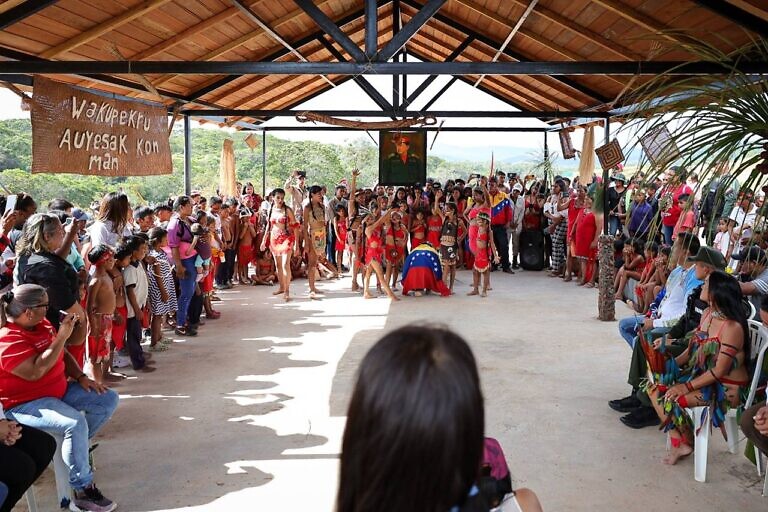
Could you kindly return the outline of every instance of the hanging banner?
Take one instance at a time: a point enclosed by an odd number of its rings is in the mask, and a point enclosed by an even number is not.
[[[83,91],[62,83],[35,77],[32,104],[33,154],[32,173],[66,173],[101,176],[142,176],[169,174],[173,171],[168,134],[168,116],[164,106],[111,98]]]

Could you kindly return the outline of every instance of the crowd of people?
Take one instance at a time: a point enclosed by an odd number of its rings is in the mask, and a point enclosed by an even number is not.
[[[125,193],[112,192],[86,210],[63,199],[52,200],[42,214],[33,198],[25,193],[0,199],[0,251],[0,292],[0,400],[6,420],[0,420],[0,453],[13,464],[0,463],[0,480],[8,490],[0,512],[9,511],[50,461],[58,438],[78,508],[91,511],[111,511],[117,506],[95,487],[89,460],[89,439],[109,420],[118,405],[118,395],[109,388],[125,379],[124,368],[148,374],[156,370],[152,355],[171,347],[170,335],[190,337],[222,315],[215,308],[217,291],[240,285],[273,286],[275,296],[290,302],[293,281],[306,277],[308,299],[322,299],[318,281],[349,276],[351,289],[373,299],[371,278],[375,276],[377,293],[399,301],[398,295],[455,294],[457,271],[471,271],[470,296],[488,296],[491,274],[548,268],[550,276],[591,288],[596,285],[598,244],[605,220],[615,238],[616,298],[627,302],[636,313],[620,322],[620,332],[633,349],[630,380],[634,393],[609,405],[628,414],[621,420],[633,428],[663,422],[672,435],[671,463],[690,452],[691,430],[681,409],[688,405],[711,404],[716,427],[728,407],[738,405],[750,372],[746,324],[749,308],[740,298],[749,296],[761,312],[768,310],[762,299],[768,292],[768,273],[760,198],[734,185],[721,167],[714,182],[703,188],[682,169],[674,167],[655,180],[615,173],[608,184],[558,176],[546,181],[501,172],[421,185],[361,187],[358,170],[332,188],[317,184],[308,187],[306,173],[296,170],[264,199],[246,182],[235,197],[180,195],[155,206],[131,205]],[[473,361],[455,335],[438,330],[424,338],[424,348],[457,352],[471,382]],[[436,491],[447,508],[478,492],[466,473],[444,476],[450,484]],[[744,414],[743,426],[763,448],[768,430],[768,409],[762,407]],[[646,361],[654,349],[675,356],[673,370],[657,371],[655,381],[646,379]],[[358,498],[357,490],[340,492],[339,507],[345,509]],[[454,454],[477,468],[477,445],[470,452]],[[388,350],[397,351],[397,341],[417,334],[403,331],[389,341]],[[386,442],[383,447],[382,458],[397,456]],[[342,466],[356,467],[359,461],[342,456]],[[369,499],[382,503],[395,498],[370,494]],[[643,347],[657,338],[667,341]]]

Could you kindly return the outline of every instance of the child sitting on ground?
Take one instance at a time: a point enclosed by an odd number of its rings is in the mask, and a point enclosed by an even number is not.
[[[615,300],[625,300],[623,291],[629,279],[639,280],[641,276],[645,260],[643,256],[643,246],[641,240],[633,239],[626,243],[623,252],[624,265],[620,268],[615,277],[614,285],[615,287]]]
[[[89,360],[92,368],[93,380],[99,384],[103,384],[109,368],[110,345],[112,341],[113,315],[115,311],[116,298],[112,279],[108,273],[114,266],[115,261],[113,251],[106,245],[100,244],[90,250],[87,256],[92,268],[92,275],[89,281],[88,286],[86,309],[89,329],[88,336]]]
[[[257,273],[252,278],[252,285],[273,285],[277,281],[276,270],[273,257],[269,249],[267,249],[261,253],[256,262],[256,267]]]
[[[633,304],[629,301],[630,306],[634,307],[637,312],[644,312],[645,308],[645,296],[648,290],[651,289],[657,285],[656,278],[656,266],[655,262],[659,251],[658,245],[654,242],[647,242],[645,246],[645,264],[639,281],[635,288],[635,294],[637,302]]]

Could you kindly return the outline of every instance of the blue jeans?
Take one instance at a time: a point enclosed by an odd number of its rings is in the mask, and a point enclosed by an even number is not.
[[[619,321],[619,331],[623,339],[626,341],[630,348],[633,348],[637,338],[637,327],[642,325],[646,318],[644,315],[637,314],[624,318]],[[669,332],[670,328],[666,327],[658,327],[651,330],[650,333],[653,339],[660,337]]]
[[[0,481],[0,507],[5,501],[5,500],[8,495],[8,487]]]
[[[615,236],[620,229],[621,225],[620,220],[618,217],[614,216],[610,216],[609,219],[609,235],[611,236]]]
[[[196,275],[195,261],[195,257],[191,257],[186,259],[180,260],[185,271],[185,279],[179,279],[179,289],[178,306],[176,318],[178,327],[186,326],[189,305],[195,290]]]
[[[6,411],[6,416],[21,424],[36,428],[55,436],[63,437],[62,456],[65,463],[70,469],[69,482],[74,489],[80,490],[92,483],[93,477],[89,463],[89,441],[111,417],[117,407],[119,398],[115,391],[109,390],[102,394],[84,390],[78,383],[70,382],[64,396],[61,400],[51,397],[34,400],[14,407]],[[84,417],[80,411],[85,412]]]

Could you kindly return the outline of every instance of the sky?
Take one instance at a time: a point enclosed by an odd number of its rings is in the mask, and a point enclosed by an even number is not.
[[[440,132],[429,153],[454,160],[490,161],[492,152],[498,161],[510,153],[520,154],[520,149],[527,150],[529,154],[541,153],[544,142],[544,135],[539,133]],[[457,81],[431,106],[430,110],[514,111],[513,107],[461,81]],[[297,107],[297,111],[314,109],[319,110],[344,109],[377,110],[375,103],[352,81],[347,82]],[[537,119],[459,118],[446,118],[443,127],[468,126],[541,127],[546,125]],[[369,140],[365,133],[347,132],[302,131],[298,132],[278,132],[272,133],[281,138],[295,140],[310,140],[341,144],[348,140],[361,137]],[[29,117],[29,112],[21,112],[19,98],[7,89],[0,88],[0,119]],[[410,110],[418,110],[449,80],[450,76],[441,76],[436,79],[411,106]],[[392,99],[392,80],[390,76],[376,76],[365,76],[385,98]],[[282,117],[269,121],[266,126],[303,126],[293,118]],[[550,150],[559,152],[560,148],[557,133],[553,132],[547,135]],[[421,76],[411,76],[408,80],[408,91],[413,91],[427,77]],[[581,149],[583,130],[576,130],[572,135],[573,144],[576,149]],[[619,142],[626,147],[630,137],[626,134],[618,133]],[[603,140],[603,128],[596,128],[596,146]],[[435,135],[432,131],[428,136],[428,144],[432,144]],[[382,120],[386,119],[364,118],[365,121]],[[612,124],[611,129],[615,132],[619,125]],[[204,124],[204,128],[213,128],[212,124]]]

